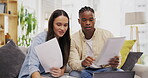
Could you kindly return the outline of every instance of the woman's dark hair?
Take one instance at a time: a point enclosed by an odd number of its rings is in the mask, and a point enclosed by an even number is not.
[[[86,11],[91,11],[93,14],[94,12],[93,8],[86,6],[85,6],[83,7],[79,10],[79,17],[80,15],[80,14]]]
[[[63,66],[65,66],[67,64],[69,56],[70,50],[70,34],[69,21],[69,17],[67,13],[63,10],[55,10],[51,15],[51,16],[48,22],[48,28],[47,37],[47,41],[55,37],[55,32],[54,34],[53,25],[54,27],[53,23],[56,18],[63,15],[64,17],[65,15],[68,19],[68,28],[66,32],[63,36],[64,37],[60,37],[58,41],[60,46],[63,57]]]

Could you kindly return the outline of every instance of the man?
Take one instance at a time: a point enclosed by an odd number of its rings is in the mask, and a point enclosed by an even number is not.
[[[90,7],[84,6],[86,7],[82,7],[79,11],[79,17],[78,21],[81,26],[81,30],[72,35],[71,43],[71,47],[69,61],[69,65],[73,71],[69,74],[72,76],[74,76],[78,78],[92,78],[92,73],[97,72],[101,72],[112,71],[116,70],[116,69],[119,64],[119,58],[120,57],[116,56],[109,60],[109,63],[106,65],[102,65],[96,68],[96,67],[93,63],[95,60],[97,56],[99,56],[100,53],[107,39],[113,37],[112,33],[106,30],[99,28],[95,28],[95,15],[94,10]]]

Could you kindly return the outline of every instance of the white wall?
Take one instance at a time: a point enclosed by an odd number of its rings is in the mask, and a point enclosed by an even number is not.
[[[106,29],[110,31],[115,35],[113,36],[120,36],[121,35],[120,30],[121,32],[121,0],[100,0],[100,6],[97,8],[100,8],[100,12],[99,10],[100,13],[97,14],[100,15],[100,26],[99,27]]]
[[[35,11],[37,14],[37,12],[40,6],[38,6],[38,1],[40,0],[19,0],[19,7],[22,2],[24,6],[24,7],[28,9],[30,13],[31,12]]]

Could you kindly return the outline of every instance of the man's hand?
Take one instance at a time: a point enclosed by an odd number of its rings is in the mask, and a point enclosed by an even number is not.
[[[83,67],[87,67],[91,65],[92,65],[93,61],[95,61],[95,59],[89,56],[87,57],[83,60],[81,64],[82,64]]]
[[[109,65],[111,65],[111,67],[116,68],[118,67],[119,63],[119,56],[115,56],[115,57],[110,59],[109,61]]]

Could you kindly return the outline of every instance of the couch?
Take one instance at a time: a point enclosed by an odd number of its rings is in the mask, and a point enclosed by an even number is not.
[[[17,78],[19,72],[23,62],[27,53],[27,48],[25,47],[19,47],[12,41],[11,41],[5,45],[1,47],[0,48],[0,60],[1,58],[0,65],[0,78]],[[143,65],[139,64],[137,64],[135,65],[136,62],[135,59],[133,58],[137,58],[135,57],[135,53],[137,56],[138,53],[138,58],[140,53],[138,52],[133,53],[131,52],[127,55],[131,55],[129,54],[133,55],[134,54],[134,57],[130,57],[129,56],[126,58],[128,59],[128,57],[135,60],[133,60],[125,61],[128,63],[123,65],[125,66],[121,66],[125,68],[123,69],[129,69],[129,68],[131,69],[127,71],[135,71],[136,75],[135,73],[135,78],[148,78],[148,66]],[[65,76],[63,77],[61,78],[65,78],[66,75],[66,78],[69,77],[67,78],[74,78],[69,76],[68,75],[68,74],[71,70],[67,65],[67,69],[65,73]],[[126,51],[129,52],[129,51],[130,50]],[[131,67],[132,65],[132,69]],[[46,76],[45,78],[47,78]],[[130,44],[131,46],[131,43]]]
[[[136,73],[135,78],[148,78],[148,66],[140,64],[136,64],[133,69],[132,71],[136,71],[134,72]]]
[[[19,47],[16,45],[15,44],[13,41],[11,41],[2,47],[0,47],[0,60],[1,58],[0,65],[0,78],[17,78],[19,72],[23,62],[25,58],[25,56],[27,53],[27,48],[25,47]],[[143,65],[139,64],[133,64],[132,72],[133,71],[135,71],[136,75],[135,74],[135,78],[147,78],[148,76],[148,66]],[[67,70],[65,71],[65,75],[62,77],[60,78],[75,78],[73,77],[68,76],[68,74],[71,70],[67,65]],[[128,68],[131,66],[126,65],[125,69],[126,68]],[[46,78],[48,77],[43,77]]]
[[[148,78],[148,66],[140,64],[135,64],[134,69],[133,67],[132,71],[135,71],[135,77],[133,78]],[[27,48],[23,47],[19,47],[22,51],[25,55],[27,51]],[[68,65],[67,67],[67,71],[66,69],[65,75],[68,75],[68,72],[72,71],[71,70]],[[68,78],[70,78],[69,76]]]

